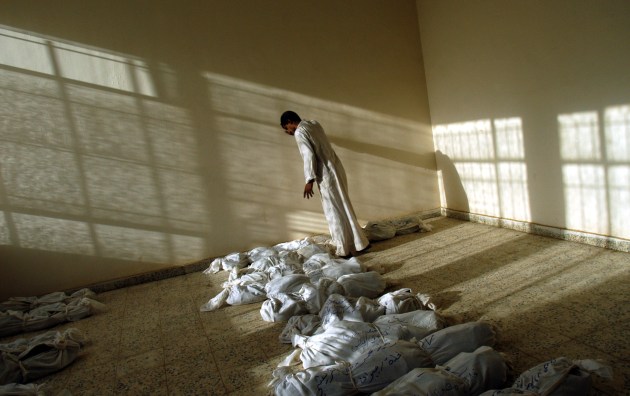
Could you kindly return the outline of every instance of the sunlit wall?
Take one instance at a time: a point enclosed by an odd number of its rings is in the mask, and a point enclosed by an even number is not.
[[[572,215],[567,217],[567,228],[580,230],[585,229],[599,234],[619,236],[630,240],[630,223],[626,220],[630,215],[630,105],[606,108],[601,112],[589,112],[558,115],[558,120],[560,135],[563,177],[567,211]]]
[[[583,1],[579,0],[508,2],[497,0],[484,0],[475,2],[418,0],[418,14],[443,205],[449,209],[496,218],[552,227],[562,233],[567,230],[590,234],[597,238],[630,239],[630,224],[625,220],[630,214],[630,159],[628,145],[630,138],[628,115],[630,102],[630,51],[624,50],[630,41],[630,3],[622,0]]]
[[[0,298],[62,290],[144,273],[327,231],[319,200],[302,200],[303,179],[301,161],[294,140],[279,129],[279,115],[287,108],[323,123],[347,170],[354,207],[361,221],[438,208],[440,204],[414,2],[321,2],[317,4],[286,2],[270,4],[254,1],[216,2],[93,2],[67,1],[61,6],[50,3],[8,1],[0,4],[0,199]],[[292,34],[294,14],[300,14],[300,22],[318,26],[299,35]]]

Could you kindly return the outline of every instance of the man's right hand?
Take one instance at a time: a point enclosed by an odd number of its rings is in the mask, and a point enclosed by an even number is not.
[[[303,193],[304,198],[309,199],[314,196],[313,187],[313,181],[306,183],[304,189],[304,195]]]

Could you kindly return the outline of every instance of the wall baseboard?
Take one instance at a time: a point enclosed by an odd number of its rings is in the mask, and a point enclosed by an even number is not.
[[[465,212],[456,211],[451,209],[441,208],[441,215],[444,216],[477,223],[490,225],[543,236],[595,246],[623,252],[630,252],[630,240],[583,232],[564,229],[521,221],[511,220],[476,214]]]

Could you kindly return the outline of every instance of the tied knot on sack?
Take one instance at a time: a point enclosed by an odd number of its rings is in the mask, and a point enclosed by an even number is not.
[[[358,392],[359,390],[354,380],[353,374],[351,369],[352,365],[350,362],[344,361],[338,361],[334,363],[341,365],[344,369],[345,369],[348,376],[352,385],[353,390],[357,391]]]
[[[381,339],[384,344],[386,343],[386,340],[380,329],[377,325],[373,323],[369,323],[369,326],[376,330],[376,331],[379,335]]]

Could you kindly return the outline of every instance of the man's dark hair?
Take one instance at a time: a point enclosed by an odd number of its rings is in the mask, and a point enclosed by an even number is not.
[[[294,122],[298,123],[302,121],[298,114],[292,111],[285,111],[281,116],[280,123],[282,127],[284,127],[290,122]]]

